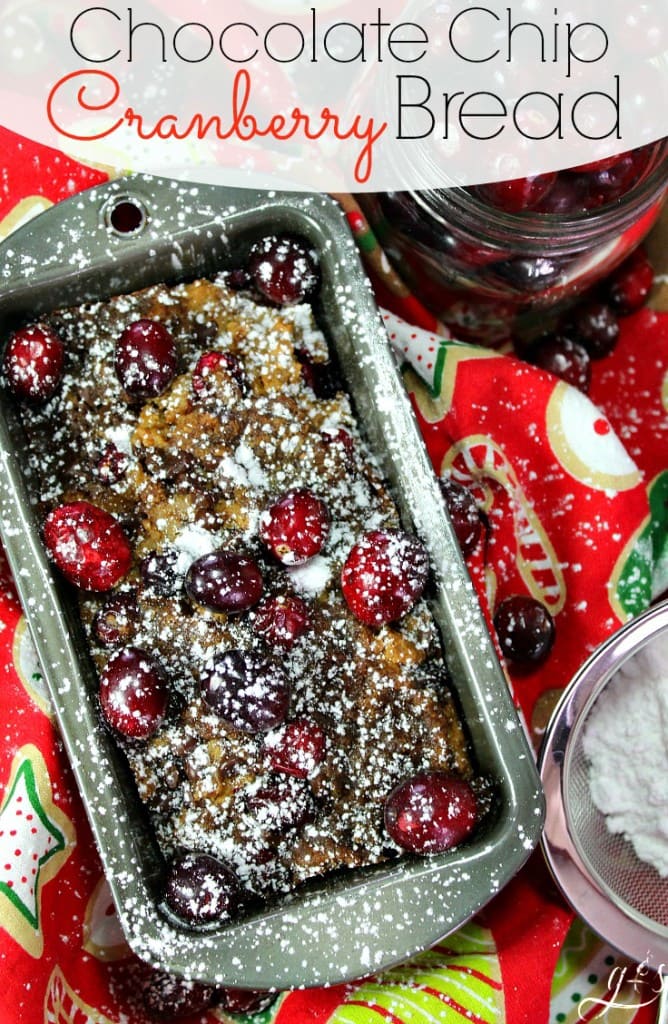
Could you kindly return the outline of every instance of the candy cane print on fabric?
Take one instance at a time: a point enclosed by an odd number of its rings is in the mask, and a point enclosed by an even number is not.
[[[56,967],[50,977],[46,993],[44,1008],[44,1024],[116,1024],[95,1009],[85,1003],[69,985],[60,967]]]
[[[566,599],[565,581],[555,552],[537,514],[530,504],[519,482],[517,475],[500,446],[487,436],[464,438],[451,447],[441,466],[441,475],[451,476],[460,483],[470,486],[485,512],[490,516],[496,501],[505,504],[513,518],[517,547],[516,558],[518,570],[532,596],[546,605],[554,616],[560,611]]]

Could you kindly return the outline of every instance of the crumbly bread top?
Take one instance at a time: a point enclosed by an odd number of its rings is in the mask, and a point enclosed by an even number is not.
[[[164,667],[171,687],[168,716],[153,737],[141,741],[118,737],[166,858],[183,849],[212,853],[234,867],[248,893],[261,897],[290,891],[307,878],[342,868],[372,864],[401,854],[383,826],[383,801],[396,784],[424,769],[441,769],[472,779],[466,741],[451,695],[437,631],[423,600],[397,623],[372,630],[353,616],[341,593],[340,570],[352,546],[367,530],[399,528],[397,512],[343,390],[330,387],[321,398],[304,379],[303,361],[328,362],[327,345],[307,304],[278,309],[227,287],[224,276],[171,287],[155,286],[131,295],[52,314],[46,319],[64,340],[68,360],[60,389],[45,405],[23,410],[30,451],[29,474],[40,516],[60,503],[85,499],[112,513],[125,528],[133,547],[133,566],[111,595],[128,594],[138,609],[122,640],[150,652]],[[270,753],[284,726],[267,734],[247,734],[225,723],[200,696],[201,676],[219,652],[231,649],[254,651],[282,665],[290,682],[289,720],[315,723],[326,737],[323,758],[299,775],[274,770]],[[297,594],[308,606],[311,627],[287,649],[274,646],[257,630],[257,609],[230,616],[198,605],[182,589],[186,572],[196,558],[220,548],[250,555],[262,570],[265,596]],[[327,505],[331,527],[323,550],[303,565],[286,567],[271,556],[257,534],[262,512],[287,489],[307,487]],[[178,373],[159,397],[137,402],[124,392],[114,370],[114,346],[125,326],[141,317],[160,321],[172,332],[178,348]],[[98,642],[93,623],[110,595],[80,594],[81,613],[94,662],[101,671],[114,649]],[[193,390],[192,373],[203,351],[231,352],[241,363],[243,382],[225,367],[214,370],[200,394]],[[170,569],[162,582],[142,574],[142,562],[154,555],[167,557]]]

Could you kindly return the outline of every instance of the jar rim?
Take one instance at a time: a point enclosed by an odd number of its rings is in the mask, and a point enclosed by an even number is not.
[[[582,248],[583,244],[590,245],[614,232],[622,232],[641,216],[668,188],[668,137],[654,141],[658,151],[654,154],[655,165],[645,177],[619,199],[596,210],[584,211],[568,216],[561,214],[540,214],[530,211],[511,213],[495,207],[478,198],[461,185],[449,188],[410,191],[411,198],[428,214],[443,224],[444,229],[457,228],[479,242],[504,245],[510,231],[516,243],[529,250],[536,244],[542,248],[549,242],[551,250],[555,252],[555,228],[559,232],[558,247],[561,252]]]

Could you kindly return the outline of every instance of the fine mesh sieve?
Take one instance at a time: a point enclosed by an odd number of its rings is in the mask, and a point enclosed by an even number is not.
[[[668,602],[664,602],[628,623],[595,651],[567,688],[550,721],[539,760],[547,805],[543,849],[549,866],[559,887],[576,912],[604,939],[624,955],[666,976],[668,960],[668,878],[662,878],[658,871],[638,857],[631,842],[619,834],[610,833],[605,819],[592,800],[589,776],[590,769],[583,742],[588,717],[619,669],[632,657],[668,629]],[[627,756],[643,757],[643,736]]]
[[[605,818],[592,799],[589,777],[590,765],[585,753],[583,739],[588,721],[597,701],[592,701],[573,727],[562,767],[562,795],[567,825],[583,864],[604,892],[619,904],[628,915],[646,927],[668,938],[668,877],[662,878],[656,868],[640,859],[630,841],[621,834],[610,832]],[[604,698],[607,685],[603,685],[597,699]],[[640,744],[635,756],[643,756]]]

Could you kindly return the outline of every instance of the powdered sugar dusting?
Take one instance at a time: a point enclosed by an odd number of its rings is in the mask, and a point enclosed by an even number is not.
[[[400,532],[398,515],[357,426],[348,399],[339,387],[320,395],[302,370],[303,353],[324,366],[328,349],[307,305],[279,309],[257,303],[249,293],[230,291],[220,278],[167,288],[162,284],[123,298],[52,315],[48,321],[66,338],[70,361],[57,398],[25,416],[31,439],[33,477],[48,481],[42,500],[51,504],[79,492],[132,526],[135,564],[117,589],[133,601],[137,614],[124,623],[124,641],[151,653],[169,677],[172,699],[164,724],[142,745],[122,743],[166,858],[183,848],[213,854],[234,869],[244,889],[258,899],[289,892],[306,880],[344,866],[355,867],[398,857],[400,851],[383,826],[383,802],[394,785],[419,770],[437,768],[471,777],[465,741],[451,698],[438,633],[424,603],[417,602],[427,571],[426,554]],[[370,525],[386,532],[392,586],[400,587],[400,622],[363,624],[343,599],[339,577],[348,554]],[[170,324],[180,371],[159,395],[129,402],[113,370],[118,337],[135,321]],[[238,555],[259,567],[263,597],[297,594],[306,604],[306,628],[276,647],[270,631],[255,629],[254,595],[228,614],[207,601],[210,588]],[[303,776],[277,766],[260,735],[287,714],[289,722],[311,722],[323,736],[323,759],[318,771]],[[305,515],[299,550],[316,524],[322,534],[302,564],[266,546],[267,509],[285,494],[296,495],[294,508]],[[112,487],[89,472],[102,437],[126,453],[129,461]],[[96,633],[95,618],[108,600],[82,595],[82,609],[98,670],[103,670],[110,653]],[[235,552],[234,559],[216,560],[196,588],[190,581],[195,562],[218,551]],[[213,346],[230,358],[199,358]]]
[[[610,832],[623,835],[633,846],[638,857],[655,868],[662,877],[668,877],[668,797],[665,781],[668,776],[668,631],[664,631],[624,664],[607,685],[588,716],[582,745],[591,765],[589,774],[592,799],[603,815]],[[642,756],[636,756],[640,736],[642,739]]]

